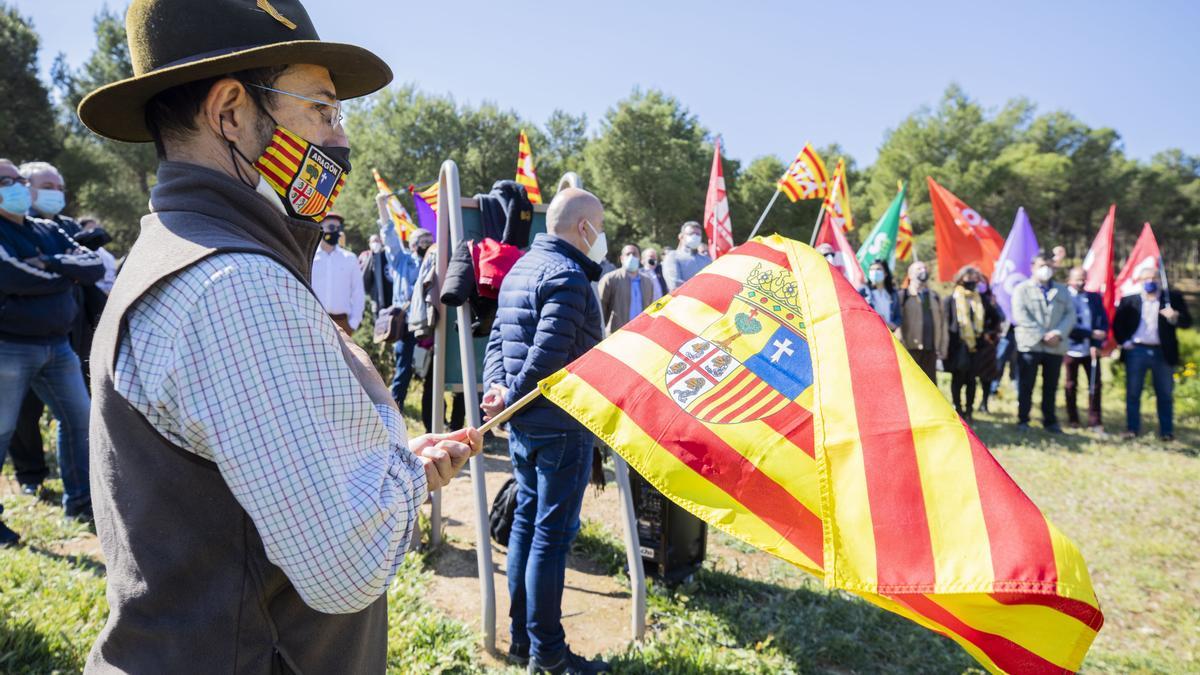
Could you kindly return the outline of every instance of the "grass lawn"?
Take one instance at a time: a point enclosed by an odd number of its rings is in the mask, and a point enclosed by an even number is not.
[[[991,415],[978,415],[974,428],[1024,489],[1085,554],[1107,619],[1085,665],[1087,672],[1200,673],[1200,455],[1200,419],[1177,419],[1177,441],[1167,447],[1150,438],[1131,443],[1075,431],[1055,437],[1036,430],[1022,436],[1012,427],[1014,396],[1007,389]],[[689,673],[714,672],[955,673],[978,670],[973,661],[953,643],[840,592],[827,592],[812,578],[718,533],[710,532],[710,559],[692,582],[674,590],[652,587],[647,640],[608,655],[622,672]],[[6,521],[25,538],[21,548],[0,551],[0,673],[78,672],[106,614],[103,565],[94,555],[95,541],[86,528],[63,522],[57,507],[17,494],[8,468],[0,487]],[[393,672],[472,672],[484,669],[477,638],[467,626],[440,613],[424,594],[430,568],[425,554],[414,554],[404,563],[390,591],[389,663]],[[576,549],[618,575],[623,574],[623,549],[610,524],[588,522]],[[1123,393],[1109,388],[1106,392],[1105,418],[1110,432],[1119,431],[1123,413]],[[414,430],[415,396],[405,406]],[[1153,432],[1152,405],[1144,408],[1147,427]]]

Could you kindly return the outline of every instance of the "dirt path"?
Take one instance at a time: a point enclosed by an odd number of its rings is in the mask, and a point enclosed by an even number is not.
[[[594,562],[573,554],[569,556],[563,602],[563,622],[569,644],[580,654],[590,655],[621,648],[631,640],[631,597],[628,585],[600,570]],[[481,601],[475,550],[475,512],[470,472],[465,472],[444,490],[442,505],[445,536],[441,550],[431,559],[435,577],[431,596],[439,609],[481,631]],[[610,475],[609,485],[603,492],[589,486],[583,505],[582,518],[601,521],[613,533],[620,532],[620,510],[616,486]],[[507,589],[505,549],[489,542],[492,553],[496,594],[497,649],[502,655],[509,646],[508,623],[509,598]],[[502,438],[498,443],[489,442],[484,458],[489,507],[492,499],[511,474],[505,442]],[[484,655],[488,665],[503,665],[494,655]]]

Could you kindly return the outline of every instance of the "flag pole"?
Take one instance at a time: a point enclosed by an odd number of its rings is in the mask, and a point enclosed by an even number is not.
[[[751,232],[747,240],[753,239],[755,235],[773,206],[780,193],[778,186],[777,186],[776,190]]]
[[[1167,275],[1166,276],[1165,268],[1161,254],[1158,257],[1158,263],[1164,299],[1164,306],[1167,308],[1171,308]]]
[[[836,175],[828,197],[822,201],[810,240],[810,246],[814,245],[821,223],[825,209],[825,205],[830,199],[828,198],[837,199],[842,175],[838,172]]]
[[[540,396],[541,392],[540,388],[535,388],[520,399],[516,401],[511,405],[507,407],[495,417],[485,423],[478,429],[481,435],[504,423],[523,408]]]
[[[825,204],[823,200],[818,213],[816,222],[814,226],[812,234],[810,238],[810,246],[814,245],[825,209]]]

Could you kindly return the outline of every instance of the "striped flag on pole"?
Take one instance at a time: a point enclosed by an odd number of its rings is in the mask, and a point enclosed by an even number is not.
[[[719,137],[715,143],[713,160],[705,206],[704,227],[709,243],[709,251],[711,259],[715,260],[733,247],[733,242],[731,222],[721,159],[721,145]]]
[[[824,210],[834,225],[839,226],[842,232],[847,232],[854,229],[854,222],[848,194],[848,184],[845,172],[845,165],[844,158],[839,158],[832,179],[831,188],[828,192],[823,203]]]
[[[896,248],[894,253],[893,268],[895,260],[905,261],[909,258],[913,251],[914,234],[911,222],[906,197],[901,204],[900,218]],[[902,181],[898,181],[898,191],[904,191],[904,185]]]
[[[828,176],[825,164],[810,144],[806,144],[802,150],[795,158],[778,184],[778,188],[793,202],[810,199],[820,199],[826,196],[828,189]]]
[[[386,203],[386,210],[396,232],[402,241],[407,241],[412,231],[418,228],[412,220],[404,206],[377,169],[371,169],[380,195],[388,195]]]
[[[842,589],[953,639],[991,672],[1058,673],[1077,670],[1104,620],[1083,559],[1075,545],[1049,522],[1000,465],[851,285],[812,248],[778,236],[754,239],[734,249],[564,369],[540,382],[541,392],[594,432],[660,491],[708,523],[823,579],[826,587]]]
[[[542,204],[542,199],[536,175],[530,146],[525,132],[521,130],[519,136],[519,146],[516,182],[526,187],[527,196],[532,204]]]

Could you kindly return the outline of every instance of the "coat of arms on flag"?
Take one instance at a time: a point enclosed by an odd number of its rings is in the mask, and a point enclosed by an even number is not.
[[[277,128],[272,140],[260,158],[255,162],[255,166],[275,192],[285,198],[296,214],[302,216],[320,216],[324,214],[340,192],[345,182],[345,173],[341,166],[318,148],[285,129]]]
[[[839,588],[951,638],[993,673],[1058,673],[1077,670],[1104,620],[1081,553],[1018,487],[853,287],[815,249],[772,235],[736,247],[565,368],[538,383],[542,393],[602,439],[661,492],[713,526],[822,578],[827,588]]]
[[[717,424],[736,424],[764,419],[785,410],[791,402],[811,406],[812,366],[799,308],[788,294],[796,288],[777,287],[774,273],[759,265],[753,268],[725,313],[696,336],[679,347],[665,369],[667,389],[674,401],[695,418]]]

